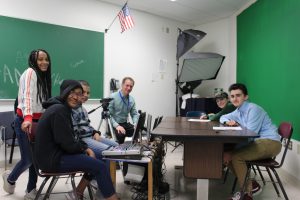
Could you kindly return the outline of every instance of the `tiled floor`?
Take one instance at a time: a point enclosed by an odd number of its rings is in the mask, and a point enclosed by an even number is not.
[[[168,182],[170,186],[170,192],[163,199],[186,200],[195,200],[197,195],[196,192],[196,180],[192,179],[183,178],[182,170],[174,169],[174,165],[182,165],[182,148],[177,149],[171,154],[172,147],[168,145],[168,152],[165,161],[165,166],[163,171],[165,175],[166,182]],[[222,180],[210,180],[209,185],[209,200],[224,200],[230,197],[230,193],[233,180],[233,176],[229,175],[228,179],[224,185]],[[279,169],[279,172],[290,200],[294,200],[299,199],[300,193],[300,181],[287,174],[287,173]],[[16,192],[12,195],[7,195],[2,188],[3,182],[1,177],[0,184],[1,185],[0,192],[0,199],[11,200],[19,200],[23,199],[24,193],[26,187],[28,172],[22,174],[17,182]],[[117,171],[117,192],[122,200],[130,200],[132,196],[131,186],[125,185],[120,170]],[[277,196],[271,183],[267,183],[267,185],[263,187],[263,191],[258,195],[253,198],[257,200],[267,200],[284,199]],[[55,187],[55,191],[67,191],[71,188],[70,184],[65,184],[65,180],[60,180]],[[56,194],[51,196],[51,199],[66,199],[63,194]],[[4,163],[0,162],[1,169],[0,170],[1,174],[4,170]],[[4,151],[2,145],[0,160],[2,160]],[[17,149],[14,161],[17,161],[19,156]],[[201,190],[197,192],[201,194]]]

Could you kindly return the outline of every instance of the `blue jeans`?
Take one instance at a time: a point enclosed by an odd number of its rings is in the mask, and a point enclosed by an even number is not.
[[[82,172],[88,173],[94,176],[96,179],[98,186],[100,189],[104,198],[107,198],[115,194],[115,192],[111,178],[108,169],[103,161],[90,157],[85,154],[65,154],[61,156],[61,158],[60,165],[58,170],[61,172],[84,171]]]
[[[37,179],[37,175],[34,166],[33,166],[31,157],[30,148],[27,136],[27,134],[21,130],[21,125],[23,121],[22,117],[17,116],[15,120],[15,130],[20,150],[21,158],[21,159],[15,166],[11,173],[9,174],[8,179],[9,181],[13,182],[17,181],[17,180],[22,173],[29,168],[29,176],[27,186],[27,192],[29,192],[33,189],[36,188]]]
[[[90,149],[92,149],[95,154],[97,158],[98,159],[102,159],[102,151],[106,150],[107,149],[112,146],[116,146],[120,145],[116,142],[112,140],[107,138],[101,137],[101,141],[94,140],[92,137],[81,138],[87,144]]]

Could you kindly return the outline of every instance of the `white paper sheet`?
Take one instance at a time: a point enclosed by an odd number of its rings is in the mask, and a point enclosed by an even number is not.
[[[193,122],[209,122],[212,120],[206,119],[188,119],[188,121]]]
[[[241,130],[243,129],[239,126],[235,127],[225,126],[223,127],[213,127],[213,130]]]

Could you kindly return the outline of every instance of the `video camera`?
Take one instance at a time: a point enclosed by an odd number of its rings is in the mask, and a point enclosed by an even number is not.
[[[102,98],[104,99],[100,99],[100,104],[101,102],[104,111],[108,111],[109,102],[113,100],[113,98]]]

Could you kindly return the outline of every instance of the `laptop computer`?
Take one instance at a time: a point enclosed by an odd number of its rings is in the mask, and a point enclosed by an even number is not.
[[[140,140],[141,142],[141,131],[144,125],[146,116],[146,113],[141,113],[139,117],[138,122],[131,141],[127,141],[122,144],[119,145],[114,147],[110,147],[109,149],[102,151],[102,155],[105,157],[121,159],[139,159],[142,157],[143,147],[138,141]]]

